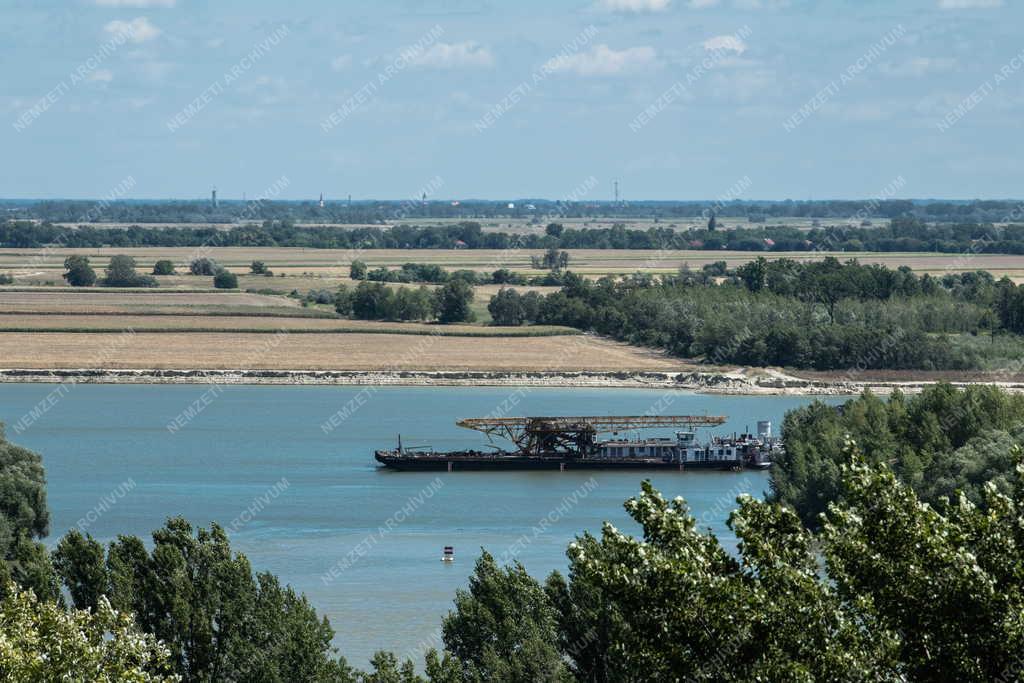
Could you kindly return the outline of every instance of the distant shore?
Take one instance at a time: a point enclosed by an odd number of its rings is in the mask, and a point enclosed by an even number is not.
[[[782,374],[750,375],[740,372],[535,372],[312,370],[241,370],[219,369],[204,370],[158,369],[92,369],[57,368],[53,369],[0,369],[0,382],[13,383],[174,384],[307,385],[392,386],[501,386],[677,389],[713,394],[756,395],[853,395],[868,389],[883,395],[897,389],[909,393],[917,392],[936,382],[927,380],[903,381],[868,380],[854,381],[800,378]],[[1024,382],[997,382],[1000,386],[1013,391],[1024,391]],[[979,382],[951,380],[952,384],[960,386]]]

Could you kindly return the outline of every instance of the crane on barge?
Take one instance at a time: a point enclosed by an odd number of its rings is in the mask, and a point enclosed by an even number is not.
[[[532,456],[556,454],[580,459],[592,450],[596,442],[596,435],[600,433],[615,433],[633,429],[668,428],[681,427],[691,429],[700,426],[717,426],[726,423],[726,416],[662,415],[641,415],[637,416],[584,416],[469,418],[457,420],[457,426],[485,433],[491,442],[495,436],[506,439],[515,444],[523,455]]]

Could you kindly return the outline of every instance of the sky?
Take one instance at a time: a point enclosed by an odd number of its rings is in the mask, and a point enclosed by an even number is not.
[[[612,199],[615,180],[625,200],[654,199],[1021,198],[1024,95],[1024,3],[1013,0],[565,0],[403,0],[368,2],[337,0],[0,0],[0,198],[199,198],[215,187],[222,198],[326,199],[406,199],[426,193],[435,199]]]

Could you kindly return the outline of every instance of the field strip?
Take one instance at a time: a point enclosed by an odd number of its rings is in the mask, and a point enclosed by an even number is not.
[[[400,371],[607,372],[676,371],[689,366],[682,362],[659,353],[589,336],[567,337],[492,337],[485,340],[470,337],[377,333],[363,333],[249,334],[226,331],[219,333],[169,331],[164,333],[137,332],[121,329],[117,333],[15,332],[0,334],[0,357],[5,368],[42,369],[66,368],[157,369],[345,370]]]
[[[340,318],[227,316],[156,315],[102,315],[18,314],[10,313],[0,316],[0,333],[35,332],[108,333],[130,329],[136,332],[239,333],[273,333],[281,330],[298,333],[354,333],[494,337],[546,336],[576,335],[580,332],[572,328],[559,326],[532,326],[510,327],[426,323],[352,320]]]

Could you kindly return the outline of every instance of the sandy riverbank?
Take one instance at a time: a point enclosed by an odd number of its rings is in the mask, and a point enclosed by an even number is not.
[[[881,395],[898,389],[911,394],[935,382],[928,381],[833,381],[799,378],[778,373],[751,375],[744,372],[516,372],[436,371],[288,370],[246,370],[90,369],[0,369],[0,382],[48,383],[175,384],[217,383],[222,384],[399,386],[506,386],[638,388],[687,390],[704,393],[754,395],[854,395],[868,388]],[[998,382],[1000,386],[1015,391],[1024,391],[1024,382]],[[954,386],[974,383],[953,381]]]

